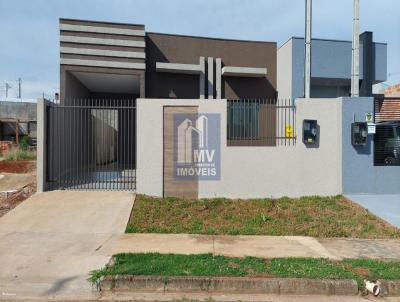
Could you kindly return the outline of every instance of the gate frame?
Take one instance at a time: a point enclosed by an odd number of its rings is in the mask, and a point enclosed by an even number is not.
[[[49,170],[49,154],[48,150],[49,144],[49,135],[50,131],[49,126],[49,118],[50,108],[54,106],[58,106],[58,104],[44,98],[39,98],[37,101],[37,177],[37,192],[44,192],[50,189],[47,181]],[[128,107],[133,109],[133,113],[134,120],[132,126],[136,128],[130,130],[135,139],[130,143],[135,145],[127,150],[135,152],[130,161],[133,160],[135,164],[134,171],[131,176],[133,184],[129,184],[127,188],[118,190],[131,190],[136,191],[137,175],[136,171],[137,169],[137,111],[136,104]],[[110,190],[110,188],[104,188],[85,188],[88,190]],[[127,118],[128,122],[130,120],[128,116]],[[103,109],[107,109],[106,105]],[[125,107],[121,105],[121,109]],[[131,100],[135,102],[135,99]]]

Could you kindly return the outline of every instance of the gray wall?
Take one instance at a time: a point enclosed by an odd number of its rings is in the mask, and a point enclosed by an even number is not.
[[[334,40],[312,39],[312,54],[311,71],[313,79],[328,79],[323,86],[330,86],[334,88],[338,86],[349,86],[351,77],[351,56],[352,46],[351,41],[340,41]],[[291,91],[290,98],[293,100],[304,95],[304,39],[293,37],[278,49],[278,94],[281,95],[280,87],[287,87],[291,86]],[[387,44],[381,43],[374,43],[375,62],[373,80],[377,82],[385,81],[387,76]],[[314,97],[327,97],[348,96],[346,87],[344,93],[340,95],[334,94],[330,94],[330,92],[337,92],[337,90],[327,90],[321,95],[321,88],[314,93]],[[360,48],[360,79],[363,79],[363,46],[361,43]],[[292,68],[291,72],[287,71],[286,63],[292,61]],[[285,98],[288,94],[285,88],[281,93]],[[291,85],[286,83],[286,81],[291,81]],[[344,80],[349,82],[345,84]]]
[[[228,147],[226,137],[226,100],[193,100],[139,99],[137,109],[138,122],[137,127],[138,138],[137,155],[137,193],[162,196],[163,192],[163,106],[183,106],[192,105],[199,106],[199,113],[219,113],[221,117],[221,179],[217,181],[199,181],[199,198],[220,196],[234,198],[251,198],[316,195],[329,195],[357,193],[373,193],[396,194],[400,193],[400,167],[374,167],[373,162],[373,143],[371,135],[367,147],[354,148],[351,143],[351,125],[354,116],[356,121],[365,121],[365,112],[373,112],[373,98],[338,98],[336,99],[296,99],[297,111],[297,144],[293,146],[259,147]],[[306,147],[302,141],[302,119],[317,119],[320,133],[319,147]]]
[[[341,129],[336,125],[341,124],[340,99],[330,99],[298,100],[297,105],[297,134],[301,133],[302,120],[306,118],[317,118],[320,127],[321,137],[318,148],[307,148],[302,142],[301,134],[296,146],[258,147],[228,147],[226,137],[226,100],[191,100],[139,99],[137,105],[137,138],[138,142],[137,151],[137,193],[162,196],[163,190],[163,106],[170,105],[182,106],[189,105],[197,105],[201,113],[211,112],[221,114],[221,179],[217,181],[200,181],[199,186],[199,197],[210,197],[221,196],[235,198],[244,198],[316,195],[333,195],[342,193],[341,180],[342,175],[341,166]]]
[[[281,46],[277,53],[277,82],[278,98],[283,99],[292,99],[292,83],[293,85],[292,76],[292,40],[289,40],[288,42]]]
[[[36,108],[36,103],[20,102],[9,102],[3,101],[5,102],[0,102],[0,119],[8,119],[10,118],[15,119],[19,119],[23,121],[36,121],[37,119]]]
[[[342,125],[343,153],[342,157],[343,185],[343,193],[349,194],[354,193],[368,193],[391,194],[396,194],[400,193],[400,167],[396,166],[374,166],[374,144],[372,135],[368,135],[368,145],[365,147],[353,147],[351,143],[351,124],[355,117],[355,121],[365,122],[365,113],[369,112],[373,112],[373,98],[343,98],[343,114]]]

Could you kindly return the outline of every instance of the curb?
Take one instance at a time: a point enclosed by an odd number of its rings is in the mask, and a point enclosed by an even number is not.
[[[287,278],[260,278],[238,277],[173,277],[151,276],[117,275],[115,276],[107,276],[99,280],[99,290],[105,292],[109,291],[116,292],[139,291],[166,292],[170,293],[175,292],[197,292],[218,293],[265,294],[317,295],[358,295],[358,286],[355,280],[348,279],[338,280]]]
[[[400,280],[379,280],[376,282],[380,285],[381,291],[380,295],[385,297],[390,296],[400,296]]]

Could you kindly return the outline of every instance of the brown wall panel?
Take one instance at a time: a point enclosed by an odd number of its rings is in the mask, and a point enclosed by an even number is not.
[[[276,68],[277,48],[275,42],[263,42],[228,40],[151,33],[147,33],[146,40],[146,97],[153,98],[168,98],[172,96],[178,98],[199,98],[198,77],[189,75],[176,75],[168,73],[156,73],[156,62],[164,62],[194,64],[199,64],[199,56],[218,58],[222,58],[223,66],[233,66],[267,68],[267,76],[264,78],[222,77],[222,94],[224,98],[233,99],[248,97],[249,98],[276,98]]]
[[[164,107],[164,139],[163,145],[164,159],[163,180],[164,184],[163,193],[164,197],[181,197],[197,199],[198,197],[198,180],[175,180],[174,177],[174,128],[174,120],[173,118],[175,113],[179,113],[198,114],[198,108],[194,106],[192,107]]]

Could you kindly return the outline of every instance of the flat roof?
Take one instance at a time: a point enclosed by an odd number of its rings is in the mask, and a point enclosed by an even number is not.
[[[321,38],[312,38],[312,41],[322,41],[331,42],[348,43],[352,43],[352,41],[350,40],[331,39]],[[304,40],[304,37],[292,36],[285,42],[280,46],[277,48],[279,49],[285,45],[286,44],[293,39]],[[387,45],[387,43],[381,42],[373,42],[374,44],[378,44]]]
[[[128,23],[116,22],[106,21],[92,20],[82,19],[64,18],[59,18],[60,22],[61,20],[70,21],[84,22],[91,23],[103,23],[108,24],[121,25],[125,25],[142,26],[146,26],[143,24]]]
[[[152,34],[169,36],[184,37],[190,38],[205,39],[213,40],[226,41],[246,42],[257,43],[266,43],[277,44],[277,42],[270,41],[252,40],[235,39],[231,38],[212,37],[206,36],[187,35],[181,34],[162,33],[158,32],[146,32],[146,34]]]

